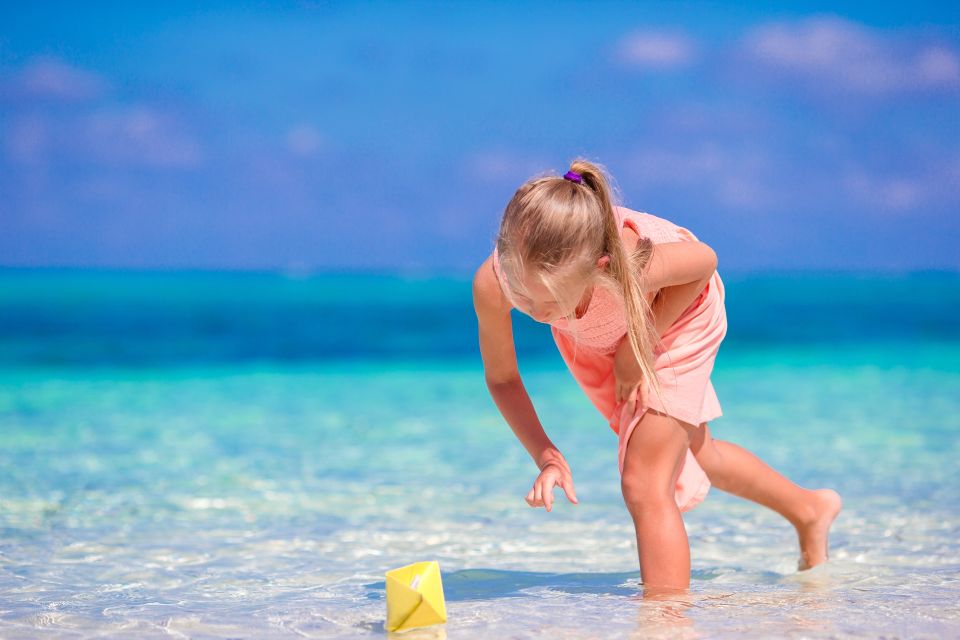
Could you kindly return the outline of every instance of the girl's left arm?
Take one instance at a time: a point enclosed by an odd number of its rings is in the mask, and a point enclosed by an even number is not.
[[[652,258],[646,269],[648,295],[656,294],[651,303],[656,332],[661,337],[697,297],[712,277],[717,267],[717,256],[709,246],[699,241],[680,241],[672,243],[662,243],[655,246]],[[616,349],[614,364],[617,402],[629,398],[635,403],[638,392],[642,392],[641,379],[642,375],[626,334]]]
[[[651,304],[658,335],[663,335],[701,293],[717,269],[718,257],[711,247],[700,241],[679,241],[656,245],[650,263],[646,266],[647,287],[651,293],[657,292]],[[625,339],[619,347],[629,349]]]
[[[712,271],[711,274],[700,280],[684,284],[671,286],[661,289],[651,306],[653,312],[656,330],[658,335],[662,336],[694,301],[707,285],[712,275]]]
[[[718,258],[713,249],[705,243],[698,241],[678,241],[655,245],[651,258],[644,271],[649,289],[654,292],[668,287],[686,284],[708,279],[717,268]]]
[[[699,241],[680,241],[656,245],[650,262],[646,268],[649,289],[658,292],[652,305],[657,333],[661,335],[675,322],[702,291],[716,270],[718,262],[717,255],[709,245]]]

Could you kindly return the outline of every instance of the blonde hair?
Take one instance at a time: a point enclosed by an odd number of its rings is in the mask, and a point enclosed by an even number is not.
[[[662,404],[664,399],[654,367],[654,346],[660,343],[653,319],[653,312],[643,293],[646,289],[645,267],[653,255],[654,245],[649,238],[642,237],[635,249],[628,251],[621,239],[619,224],[614,211],[615,186],[602,165],[577,157],[570,165],[570,170],[580,174],[582,182],[576,183],[552,172],[535,176],[519,187],[505,209],[496,240],[501,270],[510,282],[510,290],[522,290],[519,277],[523,273],[538,279],[562,307],[575,306],[567,319],[575,328],[577,301],[569,299],[569,292],[583,290],[590,285],[604,287],[622,301],[626,318],[627,338],[645,380],[651,384]],[[606,270],[596,268],[598,259],[606,253],[611,259]]]

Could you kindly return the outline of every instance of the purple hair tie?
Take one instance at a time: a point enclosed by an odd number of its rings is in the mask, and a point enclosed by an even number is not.
[[[582,178],[580,174],[571,170],[562,177],[565,179],[575,182],[579,184],[582,183]]]

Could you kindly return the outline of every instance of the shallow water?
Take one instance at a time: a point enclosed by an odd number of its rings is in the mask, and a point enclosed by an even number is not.
[[[960,341],[909,339],[844,344],[722,346],[713,378],[725,414],[710,425],[716,437],[746,446],[802,485],[834,487],[846,504],[833,529],[830,563],[799,574],[793,530],[774,513],[713,490],[704,503],[684,516],[692,547],[693,581],[689,595],[659,601],[641,600],[635,534],[618,489],[616,437],[569,376],[557,354],[522,360],[524,380],[546,429],[572,465],[580,505],[571,505],[558,489],[552,513],[525,505],[536,468],[495,409],[474,359],[268,362],[238,359],[187,365],[61,365],[8,361],[0,372],[0,637],[40,637],[359,638],[385,636],[384,571],[420,560],[439,560],[447,599],[448,623],[404,634],[406,638],[859,637],[954,637],[960,634],[960,355]]]

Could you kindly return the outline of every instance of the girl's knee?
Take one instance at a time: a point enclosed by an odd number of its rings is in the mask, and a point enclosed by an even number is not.
[[[621,488],[625,504],[630,512],[635,516],[649,512],[659,511],[674,503],[674,483],[664,478],[654,478],[652,474],[635,471],[626,470],[621,477]]]
[[[648,410],[628,437],[621,478],[621,488],[626,505],[635,518],[642,514],[676,507],[675,499],[676,481],[689,445],[688,435],[683,428],[677,428],[678,421],[667,415]]]

